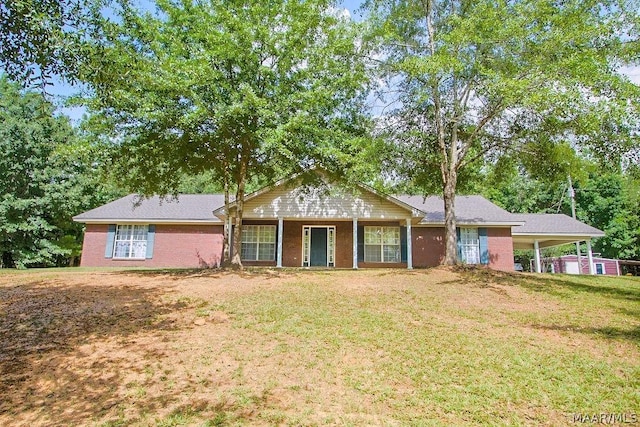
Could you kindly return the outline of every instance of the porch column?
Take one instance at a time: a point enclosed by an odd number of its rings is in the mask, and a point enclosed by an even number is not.
[[[407,237],[407,269],[411,269],[413,268],[412,261],[412,228],[411,219],[407,219],[406,221],[407,227],[406,225]]]
[[[358,231],[357,233],[358,226],[358,222],[357,218],[353,218],[353,269],[357,269],[358,267]]]
[[[595,272],[593,260],[593,256],[591,244],[590,240],[586,240],[587,248],[587,254],[589,266],[589,274],[594,276]]]
[[[576,244],[577,260],[579,268],[579,274],[583,274],[582,267],[582,261],[581,250],[580,246],[581,242],[579,240]]]
[[[277,247],[277,267],[280,268],[282,267],[282,263],[283,241],[283,218],[279,217],[281,218],[278,218],[278,224]]]
[[[538,240],[534,240],[534,247],[535,265],[536,273],[541,273],[541,264],[540,249]]]

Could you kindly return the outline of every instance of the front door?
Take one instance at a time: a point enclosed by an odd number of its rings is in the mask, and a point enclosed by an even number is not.
[[[308,267],[312,266],[321,267],[335,267],[335,242],[336,230],[335,226],[313,225],[315,226],[303,226],[302,244],[303,248],[302,254],[303,258],[302,267]]]
[[[327,260],[327,228],[315,228],[311,228],[310,266],[321,266],[325,267],[328,265]]]

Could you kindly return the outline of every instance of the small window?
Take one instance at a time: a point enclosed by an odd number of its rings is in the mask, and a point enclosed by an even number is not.
[[[479,236],[477,228],[460,228],[460,237],[461,259],[462,262],[468,264],[480,264]]]
[[[595,263],[595,266],[596,274],[600,275],[604,275],[605,273],[604,263]]]
[[[396,263],[401,262],[400,227],[386,227],[364,226],[364,262],[371,262]]]
[[[147,248],[148,225],[117,225],[114,244],[113,258],[120,259],[145,259]]]
[[[248,261],[271,261],[275,260],[276,239],[276,225],[244,225],[242,231],[241,259]]]

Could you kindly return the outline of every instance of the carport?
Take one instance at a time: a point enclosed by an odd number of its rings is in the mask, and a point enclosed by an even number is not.
[[[606,233],[598,229],[583,223],[563,214],[514,214],[518,220],[524,221],[524,225],[512,227],[513,249],[534,249],[534,255],[536,272],[541,273],[541,248],[545,248],[574,243],[579,246],[580,242],[586,242],[587,248],[587,256],[590,274],[595,274],[591,242],[593,238],[603,237]],[[581,253],[577,250],[578,265],[581,265]]]

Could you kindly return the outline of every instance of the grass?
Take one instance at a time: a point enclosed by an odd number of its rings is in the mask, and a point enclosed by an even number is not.
[[[94,419],[95,425],[363,425],[571,425],[575,414],[615,413],[637,416],[640,409],[640,279],[556,275],[514,275],[472,269],[457,271],[438,269],[428,271],[288,272],[280,276],[266,275],[203,277],[152,276],[153,283],[171,282],[171,290],[153,300],[173,304],[174,312],[157,316],[176,320],[174,328],[152,332],[142,329],[119,345],[107,340],[93,343],[93,348],[115,351],[146,351],[150,354],[136,366],[135,357],[119,364],[100,359],[102,369],[122,372],[118,392],[130,406]],[[17,403],[8,411],[18,419],[42,420],[47,410],[36,411]],[[230,320],[193,326],[193,319],[207,319],[212,312],[224,312]],[[59,404],[68,408],[92,406],[76,395]],[[148,277],[131,271],[129,285]],[[67,364],[74,357],[74,349],[60,361]],[[59,283],[68,271],[54,279]],[[120,271],[112,277],[122,280]]]

